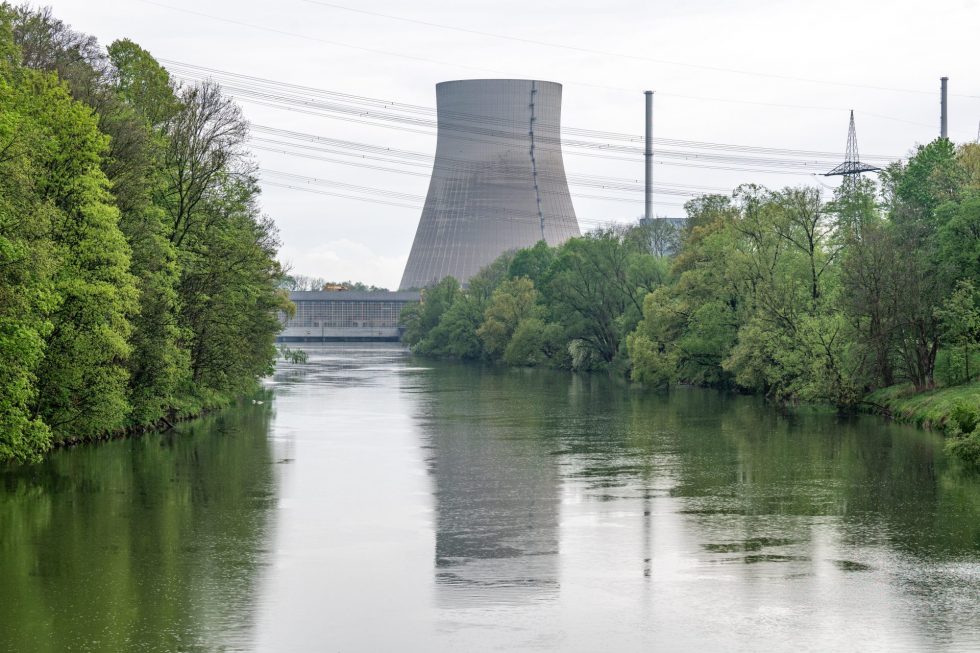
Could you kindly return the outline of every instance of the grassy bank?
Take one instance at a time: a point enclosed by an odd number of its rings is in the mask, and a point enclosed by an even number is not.
[[[898,421],[916,424],[921,427],[942,431],[949,438],[947,450],[968,462],[980,466],[980,380],[969,384],[935,389],[924,392],[917,392],[909,385],[890,386],[870,394],[866,399],[873,411],[885,414]]]

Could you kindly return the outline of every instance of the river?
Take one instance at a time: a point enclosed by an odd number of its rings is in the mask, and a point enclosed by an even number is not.
[[[683,387],[667,394],[644,392],[606,378],[543,370],[513,370],[417,360],[395,345],[311,345],[305,365],[282,364],[256,399],[164,434],[56,451],[43,464],[3,469],[0,490],[0,650],[19,651],[761,651],[980,650],[980,481],[945,456],[939,436],[869,417],[841,418],[817,410],[782,411],[760,400]]]

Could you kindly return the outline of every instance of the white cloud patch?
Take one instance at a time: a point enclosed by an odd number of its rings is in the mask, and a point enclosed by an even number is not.
[[[280,260],[289,266],[292,273],[324,278],[333,281],[352,280],[397,290],[408,255],[386,256],[379,254],[366,244],[348,239],[336,239],[312,246],[288,243],[284,244],[280,253]]]

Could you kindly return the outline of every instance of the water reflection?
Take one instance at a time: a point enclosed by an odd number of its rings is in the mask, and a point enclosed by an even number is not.
[[[778,648],[806,648],[813,643],[847,649],[886,644],[895,650],[939,643],[954,649],[980,639],[980,615],[968,605],[980,598],[980,484],[945,458],[940,438],[905,427],[884,425],[875,418],[842,419],[820,411],[781,412],[759,400],[683,388],[666,396],[639,392],[604,378],[438,364],[422,377],[417,421],[427,447],[436,503],[435,579],[439,606],[453,613],[450,627],[493,629],[504,616],[473,607],[512,603],[525,605],[505,613],[512,630],[490,640],[497,645],[551,649],[573,632],[576,651],[607,646],[611,640],[630,650],[670,641],[673,649],[753,649],[764,631]],[[630,624],[629,636],[604,630],[611,623]],[[558,618],[554,631],[541,624]]]
[[[271,413],[266,405],[249,405],[180,427],[168,434],[55,452],[45,463],[6,471],[0,496],[0,530],[3,544],[0,567],[0,649],[13,651],[136,650],[159,651],[240,648],[252,638],[250,617],[255,607],[254,585],[264,564],[269,514],[276,505],[276,477],[266,434]]]
[[[870,418],[844,419],[814,411],[780,412],[760,400],[688,388],[665,394],[643,393],[605,377],[416,361],[398,346],[313,346],[308,365],[280,365],[270,387],[274,398],[183,427],[180,433],[59,452],[43,465],[3,473],[0,489],[0,650],[421,650],[617,650],[978,650],[980,628],[980,483],[944,456],[940,437]]]
[[[545,375],[474,375],[472,369],[446,364],[427,376],[426,400],[420,403],[417,419],[422,426],[434,488],[436,520],[435,564],[440,604],[449,608],[464,602],[511,602],[540,598],[556,591],[558,584],[559,476],[557,458],[552,454],[540,422],[549,420],[540,408],[552,403],[555,379]],[[528,396],[539,397],[540,405],[526,402]]]

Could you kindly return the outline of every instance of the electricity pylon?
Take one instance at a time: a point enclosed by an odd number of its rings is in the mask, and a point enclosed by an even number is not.
[[[853,110],[851,109],[846,152],[844,162],[838,165],[828,172],[823,176],[844,176],[844,184],[851,184],[856,182],[862,172],[871,172],[880,171],[881,168],[868,164],[862,163],[859,158],[854,116]]]

